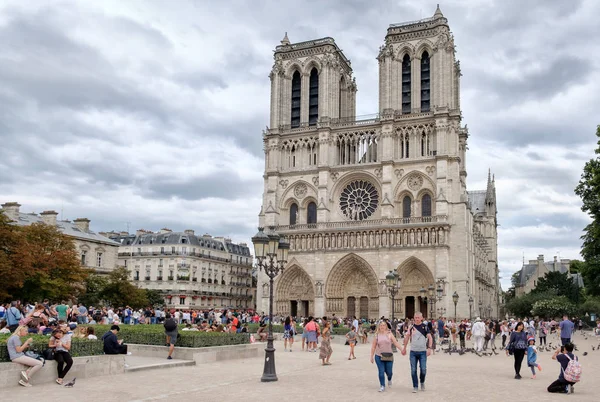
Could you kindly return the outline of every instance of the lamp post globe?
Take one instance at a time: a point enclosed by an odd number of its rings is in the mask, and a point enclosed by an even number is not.
[[[469,296],[468,302],[469,304],[469,320],[472,321],[472,309],[474,301],[472,296]]]

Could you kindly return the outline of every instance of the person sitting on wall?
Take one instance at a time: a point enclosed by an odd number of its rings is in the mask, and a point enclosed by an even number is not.
[[[108,355],[125,354],[130,355],[131,353],[127,351],[127,345],[123,344],[123,340],[118,340],[117,335],[121,328],[117,325],[112,325],[110,330],[105,333],[102,337],[102,341],[104,342],[104,348],[103,346],[104,353]]]

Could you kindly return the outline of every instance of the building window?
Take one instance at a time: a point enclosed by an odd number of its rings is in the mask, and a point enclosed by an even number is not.
[[[400,158],[402,159],[409,158],[410,144],[410,135],[407,133],[401,133],[400,136],[400,147],[399,152],[400,150]]]
[[[176,253],[176,247],[173,246],[171,251],[173,255],[174,254]]]
[[[163,259],[161,259],[163,258],[159,259],[159,263],[158,266],[161,267],[163,266]]]
[[[295,128],[300,126],[300,122],[301,98],[301,76],[299,72],[295,71],[292,77],[291,110],[291,127]]]
[[[318,120],[318,102],[319,82],[319,78],[317,69],[313,68],[310,73],[309,88],[309,125],[316,125]]]
[[[161,247],[160,252],[162,254],[164,254],[164,247]]]
[[[409,114],[411,111],[411,62],[410,57],[407,53],[403,58],[402,65],[402,114]]]
[[[430,112],[430,58],[428,52],[424,52],[421,57],[421,112]]]
[[[98,252],[97,255],[97,267],[102,267],[102,260],[103,254],[102,252]]]
[[[411,216],[411,199],[409,196],[405,196],[402,203],[403,211],[403,218],[410,218]]]
[[[430,217],[432,213],[431,197],[429,194],[425,194],[422,198],[422,217]]]
[[[182,247],[182,254],[185,255],[187,254],[187,249],[186,247]]]
[[[308,205],[307,210],[307,222],[308,224],[312,224],[317,223],[317,207],[315,203],[311,201]]]
[[[139,280],[139,271],[136,270],[134,276],[134,280],[137,280],[135,281]]]
[[[180,305],[185,305],[185,300],[186,298],[184,297],[180,297],[179,302]]]
[[[289,224],[291,225],[295,225],[299,222],[297,222],[298,214],[298,205],[294,203],[290,206],[290,211]]]
[[[86,262],[86,257],[87,251],[82,251],[81,256],[81,264],[82,266],[86,266],[87,265]]]

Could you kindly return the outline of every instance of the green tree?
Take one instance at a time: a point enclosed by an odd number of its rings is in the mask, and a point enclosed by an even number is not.
[[[551,293],[535,293],[531,292],[524,295],[515,298],[507,302],[505,306],[506,310],[516,317],[520,318],[529,317],[532,315],[532,310],[534,305],[537,301],[549,299],[556,296]]]
[[[558,296],[564,296],[572,302],[578,304],[581,300],[581,291],[577,283],[573,279],[569,277],[568,273],[563,273],[556,271],[547,272],[544,277],[539,279],[535,288],[531,293],[549,293]]]
[[[549,319],[562,317],[564,315],[573,316],[576,311],[576,307],[565,295],[536,301],[532,308],[533,315]]]
[[[0,213],[0,301],[7,300],[12,297],[22,287],[24,282],[29,275],[31,270],[28,267],[29,257],[23,254],[19,251],[25,248],[25,239],[19,227],[14,225],[9,224],[9,219],[2,213]]]
[[[596,135],[599,139],[597,143],[598,147],[595,150],[596,157],[591,159],[586,163],[578,185],[575,189],[575,193],[581,198],[583,204],[581,208],[584,212],[588,213],[592,219],[591,223],[585,227],[582,238],[583,242],[581,253],[586,263],[580,268],[587,294],[596,296],[600,296],[600,155],[600,124],[597,128]]]
[[[84,306],[96,306],[101,305],[102,300],[101,296],[109,282],[107,276],[96,274],[90,274],[87,279],[85,283],[85,289],[83,293],[78,297],[78,301],[84,304]]]
[[[152,306],[159,306],[164,305],[164,299],[160,291],[152,289],[146,289],[146,297],[148,301],[148,304]]]
[[[135,287],[130,281],[130,273],[124,266],[116,269],[109,274],[108,282],[101,293],[100,298],[110,305],[116,307],[123,307],[128,305],[134,308],[139,308],[147,306],[149,302],[145,290]]]

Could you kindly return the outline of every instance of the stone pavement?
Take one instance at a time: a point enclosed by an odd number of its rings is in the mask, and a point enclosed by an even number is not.
[[[396,401],[403,397],[418,401],[504,401],[511,400],[558,401],[567,398],[584,401],[598,400],[600,393],[600,350],[592,351],[591,346],[600,344],[600,339],[590,337],[586,341],[578,333],[574,338],[583,367],[582,382],[577,386],[575,395],[554,395],[547,393],[546,387],[559,376],[559,364],[551,359],[552,352],[540,352],[538,359],[543,368],[537,380],[531,380],[529,368],[524,364],[521,372],[523,380],[514,380],[513,359],[502,354],[489,357],[481,357],[471,354],[462,355],[438,353],[428,359],[427,391],[412,395],[408,357],[395,354],[393,388],[378,394],[377,368],[369,362],[369,345],[358,345],[356,350],[357,360],[347,361],[348,347],[335,343],[331,366],[321,366],[317,353],[300,352],[299,342],[295,344],[293,353],[283,352],[283,343],[277,342],[276,362],[279,381],[274,383],[260,383],[264,359],[256,358],[225,361],[202,365],[146,371],[128,372],[122,375],[82,379],[71,390],[51,383],[29,388],[10,388],[10,395],[0,391],[2,401],[44,400],[79,401],[120,401],[187,400],[220,401],[225,399],[251,401],[278,401],[292,398],[312,401]],[[557,339],[551,336],[550,341],[557,345]],[[134,356],[130,356],[131,363],[135,362]]]

